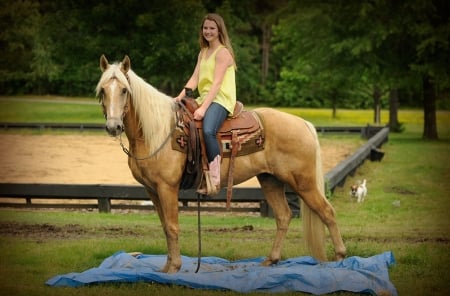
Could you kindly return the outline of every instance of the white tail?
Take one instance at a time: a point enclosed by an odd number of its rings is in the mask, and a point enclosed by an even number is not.
[[[301,204],[303,231],[307,247],[310,252],[315,258],[323,261],[327,261],[325,246],[325,226],[319,216],[313,211],[301,199]],[[314,126],[309,122],[305,121],[316,140],[316,172],[317,186],[320,193],[327,202],[325,195],[325,190],[324,177],[322,168],[322,164],[320,146],[316,130]]]

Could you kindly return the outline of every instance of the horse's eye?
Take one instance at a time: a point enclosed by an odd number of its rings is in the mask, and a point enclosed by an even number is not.
[[[125,88],[123,88],[122,91],[122,95],[126,94],[127,93],[127,89]]]

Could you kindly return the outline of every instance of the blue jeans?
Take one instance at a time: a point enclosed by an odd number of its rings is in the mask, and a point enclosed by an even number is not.
[[[228,115],[228,111],[224,107],[217,103],[212,102],[208,108],[205,114],[203,121],[203,131],[208,161],[209,162],[213,161],[216,156],[220,154],[220,147],[216,136],[217,132],[224,122]]]

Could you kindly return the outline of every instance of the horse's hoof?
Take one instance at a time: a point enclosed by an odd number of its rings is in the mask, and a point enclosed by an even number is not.
[[[341,261],[345,259],[346,255],[345,253],[343,254],[336,254],[335,257],[336,261]]]
[[[169,274],[176,273],[180,270],[181,266],[181,265],[178,267],[168,264],[167,264],[159,271],[162,273],[167,273]]]
[[[168,269],[167,273],[170,274],[177,273],[180,269],[181,268],[172,267]]]
[[[271,260],[270,258],[266,258],[261,264],[261,266],[270,266],[274,264],[278,263],[279,260]]]

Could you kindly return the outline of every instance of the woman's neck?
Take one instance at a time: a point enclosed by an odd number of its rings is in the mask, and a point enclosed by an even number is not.
[[[218,39],[215,40],[211,42],[210,42],[208,47],[212,50],[214,50],[218,48],[218,47],[222,45]]]

